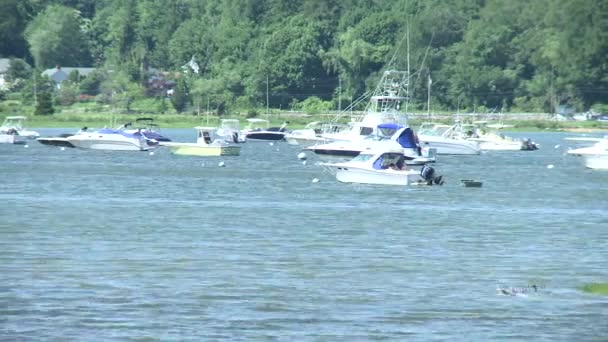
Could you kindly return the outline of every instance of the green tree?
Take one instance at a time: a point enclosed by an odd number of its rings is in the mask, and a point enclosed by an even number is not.
[[[175,110],[179,113],[181,113],[186,110],[191,101],[191,96],[189,90],[188,82],[184,76],[182,76],[177,80],[172,97],[171,98],[171,102]]]
[[[24,60],[20,59],[11,59],[5,77],[5,79],[8,83],[12,91],[16,91],[21,89],[27,82],[31,78],[32,74],[32,70],[31,66],[27,64]]]
[[[35,108],[34,115],[51,115],[55,112],[53,105],[52,94],[49,90],[45,90],[40,92],[37,96],[38,99],[36,103]]]
[[[88,66],[91,62],[90,56],[85,35],[81,28],[82,21],[78,13],[72,9],[61,5],[50,5],[42,12],[35,17],[32,22],[28,24],[25,34],[27,40],[30,46],[30,51],[36,63],[36,66],[40,68],[48,68],[57,65],[80,66]]]

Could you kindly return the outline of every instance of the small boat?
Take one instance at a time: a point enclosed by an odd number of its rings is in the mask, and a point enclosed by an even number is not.
[[[309,123],[302,129],[293,130],[285,135],[285,139],[289,145],[298,145],[303,147],[307,147],[318,144],[324,144],[332,141],[325,136],[327,135],[331,135],[350,129],[349,125],[327,122],[315,121]]]
[[[120,128],[116,129],[103,128],[99,130],[90,132],[86,131],[66,137],[67,141],[76,147],[85,149],[106,150],[116,150],[145,151],[157,146],[158,142],[147,138],[139,132],[129,133]]]
[[[456,134],[459,132],[459,123],[452,125],[432,123],[427,122],[422,124],[418,130],[418,136],[421,146],[424,147],[435,148],[437,154],[466,155],[478,155],[482,152],[477,141],[469,141]]]
[[[3,123],[0,127],[0,134],[9,134],[9,132],[16,132],[16,134],[22,137],[31,138],[35,138],[39,137],[39,133],[35,131],[28,130],[24,128],[23,124],[27,117],[23,116],[9,116],[5,118]],[[9,135],[14,135],[13,133]]]
[[[318,164],[335,174],[337,180],[346,183],[376,184],[391,185],[424,185],[443,184],[442,176],[436,176],[433,168],[428,165],[424,165],[421,169],[411,169],[404,165],[405,155],[399,150],[380,150],[376,151],[366,151],[362,152],[356,157],[349,161],[340,163],[322,163]]]
[[[218,137],[223,138],[226,142],[241,143],[246,142],[246,137],[242,133],[240,129],[240,123],[238,119],[222,119],[220,122],[220,127],[217,129],[216,134]]]
[[[482,187],[482,182],[480,181],[468,179],[463,179],[462,178],[461,183],[464,187]]]
[[[583,157],[585,167],[592,169],[608,170],[608,136],[603,138],[582,137],[580,138],[566,138],[566,140],[574,141],[593,142],[595,143],[591,146],[583,147],[569,150],[567,153],[570,155],[581,156]]]
[[[0,143],[3,144],[26,144],[26,140],[27,138],[18,134],[16,130],[9,129],[4,133],[0,133]]]
[[[197,143],[161,142],[160,145],[168,147],[172,153],[177,155],[200,156],[238,156],[240,153],[240,146],[226,142],[225,140],[220,138],[212,140],[212,136],[216,129],[215,127],[195,127],[197,134]]]
[[[462,124],[460,128],[460,134],[464,139],[472,141],[478,141],[480,150],[489,151],[518,151],[522,150],[527,151],[537,150],[539,146],[528,138],[518,139],[511,137],[505,135],[501,130],[514,127],[513,125],[500,124],[488,124],[488,121],[476,121],[471,124]]]
[[[247,139],[266,141],[279,141],[285,139],[286,129],[287,123],[283,123],[283,125],[279,127],[269,127],[269,121],[265,119],[253,118],[246,119],[249,124],[247,128],[242,131],[246,138]]]

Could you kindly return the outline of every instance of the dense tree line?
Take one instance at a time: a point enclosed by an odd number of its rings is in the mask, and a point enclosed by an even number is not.
[[[345,104],[372,89],[384,68],[409,69],[411,73],[410,95],[413,108],[425,109],[428,86],[432,87],[433,109],[470,110],[474,108],[551,112],[559,105],[568,105],[582,111],[608,102],[608,2],[604,0],[218,0],[0,0],[0,56],[22,59],[38,71],[55,66],[94,66],[102,70],[83,87],[100,95],[117,94],[126,107],[133,96],[144,96],[150,68],[171,72],[180,91],[187,92],[192,105],[209,105],[221,112],[233,109],[266,107],[267,91],[272,108],[292,108],[312,97],[331,102],[334,109],[338,102]],[[198,73],[185,66],[190,60],[196,61]]]

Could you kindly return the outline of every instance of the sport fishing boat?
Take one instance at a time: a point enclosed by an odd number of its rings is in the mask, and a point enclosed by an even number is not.
[[[424,165],[421,169],[415,169],[407,167],[404,162],[405,157],[400,150],[381,150],[371,151],[363,151],[356,157],[349,161],[338,163],[320,163],[320,165],[335,175],[338,181],[346,183],[378,184],[389,185],[424,185],[443,184],[442,176],[436,176],[433,168],[428,165]]]
[[[377,130],[380,124],[396,124],[404,127],[408,127],[408,118],[406,114],[401,111],[402,104],[408,100],[408,88],[409,80],[407,72],[392,70],[388,70],[383,73],[382,77],[370,97],[367,106],[362,114],[351,118],[350,128],[333,133],[325,133],[320,136],[325,139],[323,143],[330,141],[359,141],[370,136],[383,134]],[[340,114],[344,115],[349,112],[346,111]],[[334,121],[340,120],[340,115]]]
[[[9,116],[4,119],[3,123],[0,127],[0,134],[5,134],[16,135],[27,138],[34,138],[39,137],[39,133],[35,131],[27,130],[23,124],[27,117],[23,116]]]
[[[160,145],[168,147],[172,153],[177,155],[200,156],[238,156],[240,153],[240,146],[235,144],[226,142],[223,138],[218,138],[212,141],[212,136],[217,128],[213,127],[195,127],[197,134],[197,143],[165,142],[161,142]]]

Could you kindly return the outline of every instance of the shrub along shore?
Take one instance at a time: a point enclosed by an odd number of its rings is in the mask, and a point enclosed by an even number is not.
[[[309,122],[334,120],[339,112],[312,114],[272,110],[268,113],[259,113],[253,112],[221,115],[200,113],[179,114],[175,113],[161,114],[142,111],[125,113],[102,110],[97,111],[90,108],[56,108],[56,112],[51,115],[31,115],[25,107],[20,110],[0,111],[0,119],[13,115],[23,115],[27,117],[26,126],[34,128],[80,128],[86,126],[91,128],[116,127],[128,122],[133,122],[138,118],[144,117],[153,118],[155,123],[162,128],[191,128],[197,126],[219,126],[220,120],[225,118],[240,119],[242,128],[246,125],[246,119],[254,117],[268,119],[271,126],[279,126],[284,122],[288,122],[288,129],[296,129],[304,127]],[[608,122],[594,121],[562,121],[551,115],[542,113],[473,114],[438,113],[429,115],[425,113],[413,113],[409,116],[411,126],[416,127],[427,121],[434,121],[448,124],[457,119],[467,122],[479,120],[486,120],[513,125],[508,131],[550,131],[569,130],[592,131],[608,131]],[[343,115],[340,122],[346,123],[349,119],[349,115]]]

